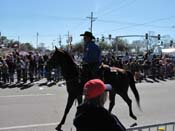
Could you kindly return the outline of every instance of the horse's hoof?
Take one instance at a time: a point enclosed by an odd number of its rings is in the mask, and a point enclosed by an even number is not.
[[[135,120],[137,120],[137,117],[135,116],[132,118]]]
[[[134,115],[129,115],[135,120],[137,120],[137,117]]]
[[[62,128],[59,126],[58,125],[55,129],[58,131],[64,131],[60,129]]]
[[[64,131],[58,128],[54,128],[58,131]]]

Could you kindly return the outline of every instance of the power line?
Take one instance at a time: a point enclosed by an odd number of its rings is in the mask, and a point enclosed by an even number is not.
[[[175,18],[175,16],[170,16],[172,17],[168,17],[156,19],[143,23],[140,24],[136,23],[134,24],[133,22],[133,25],[126,26],[115,29],[111,30],[112,31],[120,30],[125,29],[136,27],[140,26],[144,26],[150,24],[150,23],[154,23],[166,20],[173,19]],[[106,32],[106,31],[105,30],[105,32]]]
[[[105,6],[99,10],[94,13],[98,14],[98,13],[102,14],[107,11],[110,10],[111,5],[115,4],[113,3],[117,1],[113,0],[110,0],[112,1],[107,1],[107,5],[106,3]],[[120,4],[125,1],[128,1],[126,0],[121,0],[117,3],[121,3]]]
[[[137,0],[131,0],[129,3],[124,3],[123,5],[121,4],[122,5],[117,8],[113,8],[109,10],[108,10],[97,17],[99,17],[104,16],[109,14],[110,13],[115,11],[115,10],[119,11],[119,9],[128,7],[128,6],[132,4]],[[127,0],[123,1],[122,2],[122,3],[126,1],[127,2]]]
[[[86,23],[84,20],[82,23],[82,21],[77,24],[71,28],[71,29],[73,33],[76,32],[77,32],[78,28],[79,30],[81,26],[82,27],[88,24],[86,19]]]
[[[103,22],[103,23],[113,23],[113,24],[120,24],[121,26],[122,24],[130,25],[130,26],[141,25],[141,23],[133,23],[133,22],[123,22],[123,21],[115,21],[115,20],[102,20],[101,19],[100,20],[98,19],[98,22]],[[146,26],[155,27],[155,28],[172,28],[172,26],[159,26],[159,25],[151,25],[151,24],[147,24]],[[145,25],[144,26],[145,26]]]

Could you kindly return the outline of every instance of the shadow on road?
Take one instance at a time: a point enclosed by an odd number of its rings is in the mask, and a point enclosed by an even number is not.
[[[0,83],[0,88],[2,89],[11,88],[9,89],[16,88],[20,88],[20,90],[28,89],[29,88],[33,86],[35,84],[33,83],[22,83],[10,84],[6,84]]]
[[[27,83],[29,84],[24,84],[20,87],[20,91],[21,90],[27,89],[33,86],[35,84],[31,83]]]

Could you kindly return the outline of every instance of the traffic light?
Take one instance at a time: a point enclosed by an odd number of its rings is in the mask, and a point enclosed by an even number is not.
[[[102,37],[102,42],[104,42],[104,38],[105,39],[103,35]]]
[[[160,34],[158,34],[158,40],[160,40]]]
[[[173,45],[173,40],[171,40],[170,43],[170,47],[174,46]]]
[[[109,40],[111,40],[112,36],[113,35],[109,34]]]
[[[148,33],[145,34],[145,39],[148,39]]]
[[[99,38],[97,37],[96,41],[99,42]]]
[[[171,40],[170,43],[173,44],[173,40]]]
[[[69,38],[70,43],[71,41],[72,43],[73,38],[71,35]]]

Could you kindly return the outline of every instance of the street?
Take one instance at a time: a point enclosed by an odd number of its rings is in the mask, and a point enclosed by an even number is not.
[[[58,84],[53,86],[49,87],[45,85],[40,86],[44,80],[39,81],[39,82],[28,88],[22,89],[18,87],[10,88],[0,88],[0,131],[54,131],[56,126],[60,121],[62,117],[66,103],[67,95],[66,89],[65,85]],[[115,106],[111,112],[118,116],[119,120],[128,128],[134,123],[138,123],[138,126],[168,122],[175,122],[175,94],[175,80],[166,80],[164,81],[160,80],[156,82],[147,82],[137,83],[136,86],[139,92],[142,111],[139,110],[136,104],[133,94],[129,88],[128,92],[133,102],[133,112],[137,115],[138,120],[136,121],[130,118],[127,104],[123,101],[121,97],[117,95]],[[65,131],[75,131],[73,124],[73,119],[75,114],[77,103],[75,103],[71,109],[68,115],[65,123],[62,128]],[[107,100],[105,107],[109,108],[108,107],[109,104]]]

